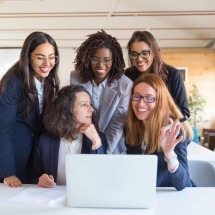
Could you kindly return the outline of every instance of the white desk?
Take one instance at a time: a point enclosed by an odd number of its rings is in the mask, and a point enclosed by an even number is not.
[[[156,198],[156,207],[153,209],[100,209],[78,208],[68,208],[64,202],[58,204],[53,206],[48,204],[36,203],[14,202],[8,201],[8,199],[16,195],[20,192],[24,190],[29,185],[25,185],[21,188],[10,188],[6,187],[2,184],[0,184],[0,214],[7,215],[122,215],[177,215],[214,215],[215,213],[214,199],[215,193],[215,188],[187,188],[182,191],[177,191],[173,188],[158,188]]]
[[[215,152],[212,151],[200,145],[193,142],[191,142],[188,146],[187,150],[188,156],[188,160],[202,160],[211,161],[215,161]]]

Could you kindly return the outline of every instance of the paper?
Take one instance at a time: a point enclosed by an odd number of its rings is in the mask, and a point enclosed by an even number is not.
[[[17,195],[9,199],[9,201],[27,202],[38,203],[44,203],[53,204],[66,198],[66,187],[64,186],[57,186],[54,188],[49,188],[31,187],[26,189]]]

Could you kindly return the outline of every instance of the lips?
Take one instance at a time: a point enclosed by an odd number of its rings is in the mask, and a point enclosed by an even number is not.
[[[41,72],[44,73],[45,73],[49,72],[49,68],[45,67],[44,69],[44,67],[40,67]]]

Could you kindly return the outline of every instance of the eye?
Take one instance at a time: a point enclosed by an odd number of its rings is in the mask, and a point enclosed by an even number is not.
[[[104,58],[103,62],[104,60],[104,63],[108,63],[111,62],[111,58]]]
[[[139,55],[138,54],[137,52],[131,52],[130,55],[135,57]]]
[[[149,97],[145,97],[145,100],[148,102],[154,102],[155,100],[155,98],[150,96]]]
[[[43,60],[44,58],[45,57],[37,56],[36,59],[39,60]]]

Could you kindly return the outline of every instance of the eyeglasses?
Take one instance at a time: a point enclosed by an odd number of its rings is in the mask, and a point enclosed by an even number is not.
[[[57,56],[51,56],[47,58],[44,56],[34,56],[36,57],[32,57],[35,63],[35,64],[40,65],[41,65],[48,60],[51,65],[53,65],[57,64],[57,63],[59,59],[59,57]]]
[[[91,63],[94,65],[96,65],[101,62],[106,65],[110,65],[112,62],[112,58],[105,58],[101,59],[96,57],[91,57],[93,58],[90,58]]]
[[[132,95],[131,98],[131,100],[135,101],[139,101],[137,102],[141,101],[142,98],[144,102],[149,103],[154,103],[156,99],[155,97],[149,96],[144,96],[136,95]]]
[[[140,55],[142,59],[146,59],[150,57],[150,50],[144,50],[140,53],[139,53],[135,51],[130,52],[129,57],[131,58],[129,59],[136,60],[137,60]]]

